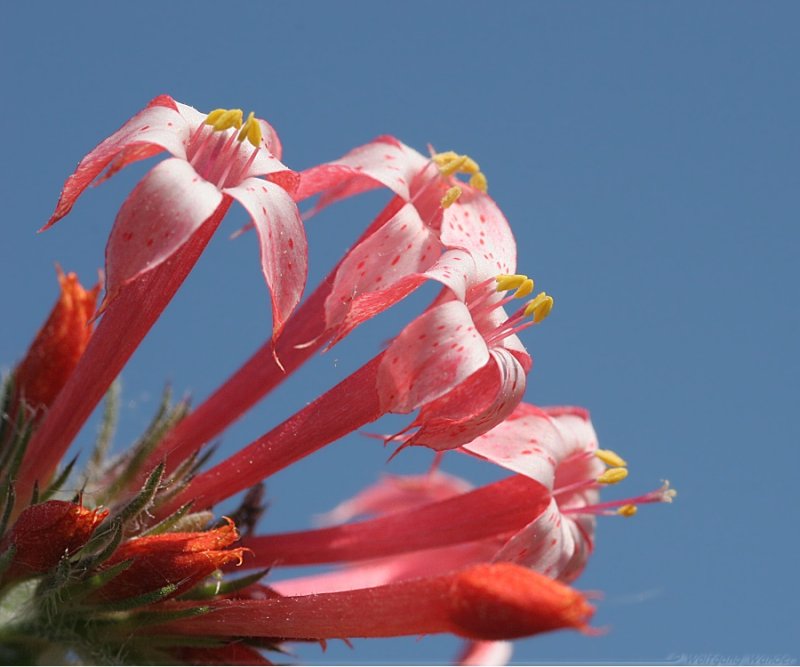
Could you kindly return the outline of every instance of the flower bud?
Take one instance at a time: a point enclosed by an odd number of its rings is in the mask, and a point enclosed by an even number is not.
[[[57,500],[51,500],[25,508],[0,544],[0,552],[4,553],[10,548],[14,548],[14,554],[8,568],[3,575],[3,582],[19,578],[43,573],[57,565],[61,558],[70,555],[86,544],[97,526],[108,515],[108,510],[90,510],[78,504]]]
[[[131,565],[98,591],[97,597],[105,601],[120,600],[150,593],[170,584],[179,584],[170,595],[176,595],[189,589],[216,570],[233,562],[241,563],[245,548],[228,549],[238,538],[238,532],[230,519],[227,525],[204,532],[168,533],[133,539],[122,544],[107,562],[108,567],[127,560],[132,560]]]
[[[62,292],[47,320],[38,333],[24,358],[17,367],[14,376],[17,397],[34,409],[50,406],[76,366],[88,343],[92,329],[90,322],[95,313],[99,285],[90,290],[84,289],[73,272],[65,275],[58,267],[58,278]]]

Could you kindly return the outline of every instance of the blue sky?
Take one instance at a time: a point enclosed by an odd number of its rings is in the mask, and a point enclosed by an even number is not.
[[[85,195],[68,218],[44,235],[34,233],[49,216],[65,178],[85,153],[160,92],[204,110],[220,106],[254,109],[279,130],[288,166],[299,169],[336,157],[379,134],[390,133],[423,151],[427,144],[468,153],[479,161],[518,238],[520,268],[557,299],[551,319],[523,335],[535,361],[526,400],[542,404],[576,404],[590,408],[602,445],[620,451],[632,464],[625,492],[647,491],[667,477],[681,494],[672,506],[645,508],[634,520],[601,520],[596,552],[578,587],[605,592],[595,620],[608,634],[595,638],[563,633],[518,642],[514,661],[657,661],[713,655],[798,660],[797,494],[799,381],[797,284],[800,85],[799,5],[790,2],[598,3],[479,3],[434,3],[145,2],[15,3],[6,8],[0,28],[0,82],[4,103],[4,159],[0,165],[3,236],[0,267],[4,292],[0,361],[8,369],[23,352],[55,296],[53,261],[91,281],[103,261],[103,249],[115,212],[148,165],[138,165]],[[268,300],[252,236],[232,241],[219,234],[176,299],[123,373],[124,405],[118,445],[131,442],[153,411],[163,383],[202,399],[264,340],[270,328]],[[409,453],[385,466],[386,453],[374,441],[356,435],[327,448],[269,482],[270,508],[263,530],[296,529],[374,479],[380,470],[411,472],[428,464],[425,453]],[[417,299],[378,319],[294,377],[225,435],[223,451],[232,451],[260,435],[358,366],[425,302]],[[333,208],[308,224],[313,284],[353,241],[386,197],[375,194]],[[317,662],[445,662],[457,647],[449,638],[355,641],[355,651],[334,642],[324,655],[314,646],[297,649],[303,660]],[[482,483],[492,473],[454,459],[448,467]],[[245,222],[240,209],[222,225],[230,233]]]

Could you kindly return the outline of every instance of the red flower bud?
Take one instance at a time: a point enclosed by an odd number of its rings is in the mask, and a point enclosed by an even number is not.
[[[509,563],[494,563],[474,566],[461,572],[455,577],[451,587],[449,617],[456,627],[455,632],[466,637],[487,640],[510,639],[563,628],[586,630],[594,609],[578,591],[534,571]]]
[[[11,546],[16,550],[8,568],[3,575],[3,581],[8,581],[24,576],[29,576],[42,573],[57,565],[60,559],[75,552],[87,542],[97,526],[108,515],[108,510],[91,510],[74,503],[56,500],[50,500],[27,508],[22,512],[11,529],[0,543],[0,552],[5,553]]]
[[[73,371],[88,343],[92,328],[89,323],[95,312],[97,297],[100,289],[99,285],[88,291],[82,287],[74,273],[65,274],[57,267],[61,293],[59,298],[45,323],[37,334],[26,355],[15,370],[16,395],[34,409],[51,405]]]
[[[245,548],[228,549],[230,545],[238,539],[238,533],[232,521],[228,520],[228,525],[204,532],[188,533],[169,533],[133,539],[121,545],[107,562],[108,567],[126,560],[134,561],[131,565],[108,583],[98,593],[98,597],[105,601],[119,600],[149,593],[171,584],[179,585],[172,595],[186,591],[216,570],[232,562],[241,563]]]

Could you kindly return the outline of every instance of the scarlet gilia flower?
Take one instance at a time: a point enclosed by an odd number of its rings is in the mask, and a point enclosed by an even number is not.
[[[81,285],[75,273],[66,274],[57,266],[57,275],[60,288],[60,295],[46,322],[37,334],[28,351],[14,372],[15,395],[33,410],[49,408],[75,368],[89,341],[92,331],[91,322],[94,316],[100,285],[88,290]]]
[[[3,559],[8,559],[0,580],[5,583],[21,578],[43,574],[74,553],[86,544],[97,527],[108,514],[108,510],[91,510],[79,504],[56,500],[51,500],[26,508],[0,542],[0,553],[4,554]]]
[[[424,156],[391,137],[381,137],[334,161],[297,174],[282,165],[280,140],[268,124],[236,109],[217,109],[206,114],[161,95],[87,155],[67,181],[49,226],[68,213],[83,190],[135,161],[166,152],[171,155],[151,169],[124,202],[112,227],[106,253],[106,292],[96,329],[91,333],[97,289],[86,292],[72,275],[59,274],[63,296],[14,375],[0,387],[0,602],[3,657],[15,664],[55,660],[124,664],[269,664],[262,651],[283,651],[284,642],[450,633],[468,641],[459,663],[500,662],[510,653],[507,640],[560,629],[588,631],[593,609],[582,594],[570,587],[591,554],[597,515],[633,516],[639,504],[672,500],[669,487],[621,501],[598,498],[601,487],[624,480],[627,464],[611,451],[599,450],[587,412],[576,408],[539,409],[521,402],[533,361],[517,335],[547,317],[554,301],[516,268],[516,247],[508,222],[487,193],[487,179],[474,159],[451,151]],[[141,438],[112,458],[117,392],[113,381],[186,278],[234,199],[246,207],[257,233],[263,273],[272,295],[273,336],[195,411],[166,395]],[[385,441],[430,449],[437,465],[425,475],[390,476],[329,512],[327,528],[270,535],[257,534],[265,478],[385,415],[414,413],[408,426]],[[330,346],[428,281],[440,283],[438,297],[360,368],[272,429],[209,468],[203,446],[324,346]],[[392,197],[323,282],[300,304],[307,268],[305,231],[295,202],[318,196],[308,216],[344,198],[380,186]],[[480,458],[514,474],[477,488],[436,468],[451,451]],[[81,473],[63,458],[104,393],[109,395],[94,449]],[[214,506],[248,490],[235,516],[245,539],[230,519],[215,523]],[[301,565],[332,565],[327,571],[282,580],[265,572]],[[42,410],[40,423],[15,414],[17,402]]]
[[[89,415],[189,273],[235,199],[248,211],[258,232],[262,271],[271,292],[274,336],[278,334],[303,292],[307,271],[307,247],[303,225],[291,196],[297,185],[297,176],[280,162],[281,144],[272,127],[251,113],[245,120],[240,109],[216,109],[207,115],[162,94],[89,153],[67,180],[47,229],[71,211],[76,200],[92,182],[114,174],[128,164],[166,151],[172,155],[150,170],[125,201],[116,218],[106,249],[106,292],[102,307],[103,317],[81,363],[77,367],[61,400],[54,404],[28,447],[31,453],[19,471],[18,487],[27,494],[36,482],[47,479]]]

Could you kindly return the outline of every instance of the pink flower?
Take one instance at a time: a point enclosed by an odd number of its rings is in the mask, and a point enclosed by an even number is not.
[[[163,94],[90,152],[67,180],[47,229],[70,211],[79,195],[107,168],[106,178],[130,163],[167,151],[173,156],[153,167],[128,197],[117,216],[106,249],[106,291],[101,322],[59,400],[54,403],[28,448],[34,454],[23,463],[18,482],[19,490],[27,494],[37,480],[44,481],[118,373],[174,295],[194,265],[235,198],[250,214],[259,235],[262,270],[271,290],[273,310],[273,337],[278,335],[291,311],[298,303],[305,283],[307,255],[304,228],[290,193],[296,187],[297,177],[278,160],[281,149],[277,136],[267,123],[250,115],[243,124],[241,111],[218,109],[206,115]]]
[[[149,172],[125,202],[111,232],[106,253],[106,308],[126,284],[168,260],[213,216],[237,199],[250,214],[259,237],[262,271],[272,293],[274,329],[277,334],[301,296],[307,274],[307,255],[304,229],[291,195],[297,184],[297,177],[280,162],[281,144],[272,127],[251,114],[243,124],[242,111],[218,109],[207,115],[162,94],[86,156],[67,180],[53,216],[44,228],[49,228],[68,213],[84,189],[108,167],[107,178],[128,164],[167,151],[172,157],[160,163]]]
[[[625,462],[612,452],[597,449],[597,439],[586,411],[579,408],[540,408],[522,403],[507,421],[460,449],[518,473],[514,476],[467,492],[454,481],[435,472],[429,478],[415,477],[403,484],[403,478],[388,478],[345,504],[347,511],[334,513],[350,517],[376,509],[373,498],[382,498],[378,508],[392,508],[392,497],[402,501],[396,511],[381,512],[373,519],[309,531],[252,537],[243,542],[256,553],[252,566],[286,566],[337,563],[349,564],[346,569],[275,583],[276,591],[295,595],[389,583],[431,572],[443,572],[480,561],[508,561],[521,564],[554,578],[571,582],[581,573],[592,550],[596,514],[631,516],[639,503],[670,502],[676,493],[667,486],[637,497],[599,503],[599,488],[626,478]]]
[[[339,159],[302,172],[298,195],[301,199],[321,192],[315,211],[345,197],[382,185],[395,193],[396,199],[380,216],[337,268],[325,306],[326,326],[334,332],[334,343],[360,323],[385,309],[408,294],[425,280],[423,273],[435,265],[443,251],[456,248],[468,251],[474,259],[477,280],[516,272],[516,245],[508,222],[486,191],[486,180],[472,158],[451,152],[436,154],[429,159],[392,137],[384,136],[356,149]],[[457,173],[471,174],[469,185],[455,178]]]

